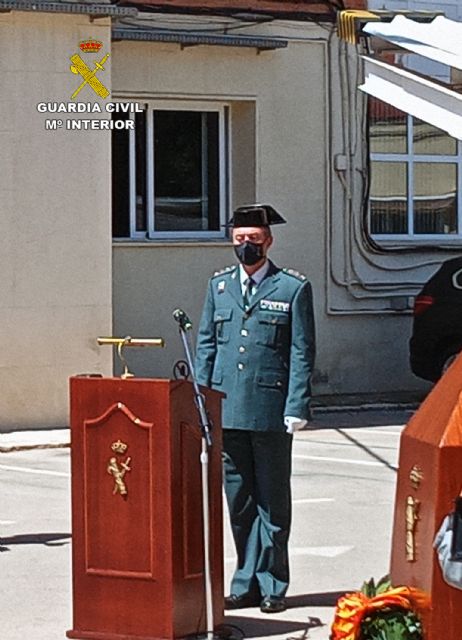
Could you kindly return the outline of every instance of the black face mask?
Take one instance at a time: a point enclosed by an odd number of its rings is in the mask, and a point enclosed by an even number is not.
[[[263,245],[250,242],[251,241],[247,241],[243,243],[238,245],[234,245],[234,250],[237,257],[240,262],[245,265],[250,266],[254,265],[260,261],[264,256]]]

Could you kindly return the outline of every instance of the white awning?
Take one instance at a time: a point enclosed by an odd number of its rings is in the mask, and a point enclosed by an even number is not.
[[[414,21],[402,15],[398,15],[390,22],[370,22],[365,25],[362,30],[370,35],[386,40],[399,47],[455,68],[462,69],[462,23],[448,19],[443,16],[439,16],[429,23],[422,23]]]
[[[455,138],[462,139],[462,95],[426,78],[364,55],[365,65],[365,82],[359,88],[369,94],[445,131]],[[362,28],[365,33],[385,40],[401,48],[455,68],[462,70],[462,23],[450,20],[442,16],[438,16],[431,23],[420,23],[398,14],[391,22],[369,22]]]
[[[365,68],[365,82],[359,89],[397,108],[437,127],[445,131],[455,138],[462,139],[462,95],[422,78],[402,69],[365,56],[363,56]]]

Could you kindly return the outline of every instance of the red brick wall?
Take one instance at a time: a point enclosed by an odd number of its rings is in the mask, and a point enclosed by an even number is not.
[[[344,3],[345,4],[345,8],[350,9],[367,9],[367,0],[345,0]]]

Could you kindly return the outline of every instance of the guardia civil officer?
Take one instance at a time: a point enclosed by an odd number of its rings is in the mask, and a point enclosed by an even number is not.
[[[259,606],[264,613],[276,613],[286,609],[285,597],[289,582],[288,543],[291,519],[291,494],[290,485],[292,433],[307,424],[311,394],[310,383],[314,357],[314,326],[311,287],[306,277],[291,269],[281,269],[266,257],[273,240],[270,226],[286,222],[271,206],[257,204],[238,208],[232,218],[232,241],[239,264],[217,271],[209,282],[197,340],[196,371],[198,382],[226,393],[223,408],[224,481],[237,557],[237,565],[231,584],[231,593],[225,600],[225,609]]]

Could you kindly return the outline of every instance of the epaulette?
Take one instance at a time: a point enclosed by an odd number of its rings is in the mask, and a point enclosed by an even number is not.
[[[283,272],[294,277],[303,282],[307,280],[306,276],[297,271],[293,269],[285,268],[283,268]]]
[[[212,277],[214,277],[222,275],[226,273],[229,273],[235,270],[236,269],[236,265],[231,265],[233,266],[228,266],[221,269],[215,272]]]

